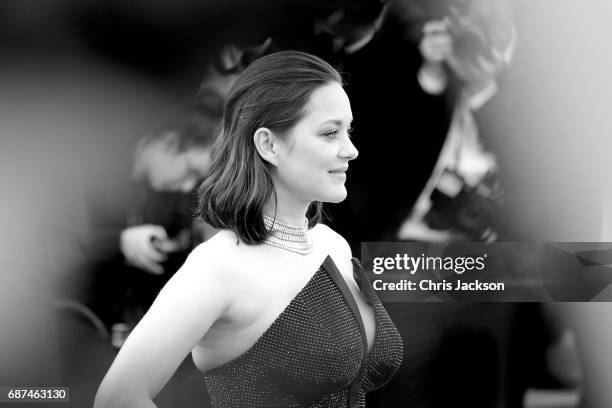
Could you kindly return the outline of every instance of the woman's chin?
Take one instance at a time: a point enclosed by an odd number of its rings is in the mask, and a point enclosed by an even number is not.
[[[347,192],[345,188],[343,187],[342,189],[338,189],[338,191],[331,193],[326,195],[324,199],[318,201],[320,201],[328,203],[339,203],[345,200],[347,196]]]

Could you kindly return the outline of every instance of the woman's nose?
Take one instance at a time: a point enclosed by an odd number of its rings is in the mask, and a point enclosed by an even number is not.
[[[352,160],[358,157],[359,152],[358,151],[352,142],[349,138],[347,138],[345,143],[342,148],[340,152],[340,156],[345,159]]]

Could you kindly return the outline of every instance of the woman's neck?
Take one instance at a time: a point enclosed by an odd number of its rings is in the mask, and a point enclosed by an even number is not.
[[[275,204],[273,199],[268,201],[264,207],[263,213],[268,216],[283,223],[295,226],[301,226],[303,223],[310,203],[301,204],[289,203],[279,198]]]

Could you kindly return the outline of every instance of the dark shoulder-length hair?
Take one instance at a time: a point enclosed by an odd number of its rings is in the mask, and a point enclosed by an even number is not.
[[[258,128],[265,127],[282,137],[303,117],[305,106],[314,89],[331,82],[343,83],[340,74],[329,64],[316,56],[296,51],[282,51],[259,58],[246,68],[231,89],[224,106],[223,127],[215,142],[210,173],[199,189],[199,212],[201,218],[215,228],[233,230],[242,241],[248,244],[262,243],[269,233],[263,222],[263,206],[273,195],[276,202],[276,195],[270,172],[270,164],[260,157],[255,147],[253,136]],[[322,203],[313,201],[307,213],[310,228],[321,220]]]

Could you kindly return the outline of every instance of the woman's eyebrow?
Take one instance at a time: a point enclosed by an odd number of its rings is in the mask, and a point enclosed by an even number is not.
[[[343,125],[345,122],[339,119],[331,119],[320,123],[319,126],[322,125],[329,124],[327,123],[333,124],[339,126]],[[354,118],[350,118],[348,121],[349,126],[352,123],[353,119]]]

